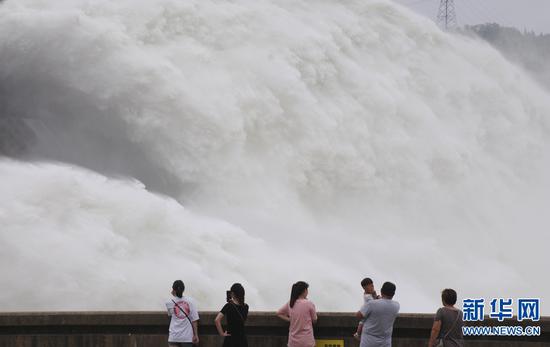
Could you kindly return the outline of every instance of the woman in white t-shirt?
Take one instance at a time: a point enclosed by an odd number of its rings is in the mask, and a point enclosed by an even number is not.
[[[183,296],[185,285],[181,280],[177,280],[173,283],[171,295],[173,296],[166,302],[166,306],[168,314],[171,318],[169,329],[169,335],[168,342],[170,347],[190,347],[194,344],[198,344],[199,340],[198,333],[198,323],[199,317],[197,309],[192,298]]]

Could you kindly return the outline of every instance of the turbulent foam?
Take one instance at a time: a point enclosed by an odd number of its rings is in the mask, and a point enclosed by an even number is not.
[[[185,278],[189,288],[206,307],[208,302],[219,303],[230,279],[238,279],[249,288],[250,301],[258,307],[268,307],[269,303],[287,297],[276,290],[281,286],[262,287],[261,296],[255,288],[255,280],[266,285],[273,277],[280,278],[289,272],[285,249],[277,252],[280,259],[277,264],[271,262],[273,250],[269,245],[226,222],[205,217],[187,210],[174,200],[147,192],[139,182],[109,179],[96,173],[64,165],[43,163],[29,164],[3,160],[0,164],[2,198],[0,208],[3,225],[1,234],[4,288],[0,296],[3,309],[120,309],[137,308],[158,309],[163,297],[169,294],[171,280],[176,277]],[[322,261],[316,265],[336,271],[332,264]],[[308,271],[314,271],[315,267],[307,265]],[[248,274],[258,274],[253,278],[248,278]],[[306,254],[304,260],[312,257]],[[343,280],[342,274],[336,276]]]
[[[126,1],[9,1],[0,7],[0,108],[7,140],[0,142],[5,153],[27,161],[54,160],[88,168],[96,173],[62,164],[31,165],[13,161],[2,161],[2,222],[3,260],[17,265],[0,273],[10,280],[10,289],[2,294],[2,306],[15,309],[46,308],[155,308],[173,279],[181,277],[206,308],[217,308],[224,289],[234,281],[243,281],[256,308],[274,308],[286,300],[289,284],[301,278],[311,282],[311,295],[321,309],[353,310],[360,301],[359,279],[368,274],[380,285],[384,280],[395,280],[404,311],[432,311],[442,287],[456,287],[462,296],[539,296],[550,291],[550,281],[540,278],[548,219],[543,208],[548,202],[549,96],[495,51],[480,42],[441,33],[432,23],[386,1]],[[30,305],[28,281],[20,275],[23,269],[47,284]],[[59,245],[52,254],[26,252],[25,242]],[[139,179],[151,191],[161,192],[172,198],[157,197],[139,184],[108,177],[123,176]],[[81,303],[83,292],[94,298]],[[57,206],[62,214],[48,212]]]

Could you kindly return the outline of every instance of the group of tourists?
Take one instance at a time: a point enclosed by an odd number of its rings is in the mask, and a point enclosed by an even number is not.
[[[356,314],[359,321],[354,337],[360,341],[360,347],[390,347],[394,321],[398,314],[400,306],[393,298],[397,288],[392,282],[385,282],[380,289],[380,296],[376,292],[373,281],[368,277],[360,281],[363,289],[363,305]],[[288,347],[315,347],[315,343],[313,326],[317,320],[316,306],[307,298],[309,285],[301,280],[292,285],[290,300],[277,311],[276,315],[289,323]],[[176,280],[172,287],[172,298],[166,302],[167,313],[171,317],[168,342],[170,347],[190,347],[199,343],[198,326],[199,317],[196,305],[192,298],[183,295],[185,287],[181,280]],[[215,318],[215,325],[219,335],[224,337],[223,347],[248,347],[245,329],[249,308],[245,301],[245,290],[241,284],[235,282],[227,293],[226,303]],[[441,296],[443,305],[436,313],[427,347],[463,347],[462,325],[462,312],[454,306],[457,300],[457,293],[452,289],[444,289]],[[221,325],[224,316],[226,320],[226,329]]]

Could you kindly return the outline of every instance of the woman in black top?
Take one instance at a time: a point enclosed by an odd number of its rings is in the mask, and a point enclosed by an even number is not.
[[[245,330],[245,322],[247,318],[249,308],[244,299],[245,291],[242,285],[238,283],[236,283],[231,286],[228,301],[215,318],[215,324],[219,334],[225,337],[224,340],[223,347],[248,347],[248,345]],[[223,329],[221,323],[222,318],[226,316],[227,328],[226,332]]]

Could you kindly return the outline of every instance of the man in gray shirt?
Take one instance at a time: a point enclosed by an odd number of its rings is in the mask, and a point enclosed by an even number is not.
[[[391,338],[393,329],[393,325],[399,311],[400,306],[398,302],[392,300],[396,289],[396,285],[390,282],[385,282],[381,289],[382,298],[378,300],[372,300],[364,304],[356,315],[358,319],[365,319],[361,336],[360,347],[391,347]]]

